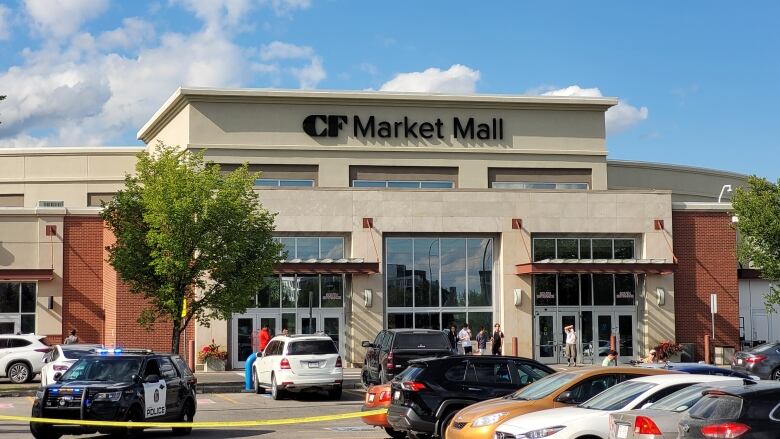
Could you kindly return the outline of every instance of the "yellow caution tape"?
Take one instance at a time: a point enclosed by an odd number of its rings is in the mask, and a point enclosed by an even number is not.
[[[194,422],[190,423],[180,422],[129,422],[85,420],[77,420],[0,415],[0,421],[14,421],[49,424],[106,427],[162,428],[219,428],[223,427],[242,428],[276,425],[285,425],[301,423],[310,423],[357,418],[387,413],[387,409],[378,409],[369,411],[353,412],[341,414],[269,420],[257,420],[222,422]]]

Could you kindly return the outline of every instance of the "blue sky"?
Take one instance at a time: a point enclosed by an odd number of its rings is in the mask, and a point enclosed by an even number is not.
[[[137,144],[136,131],[179,85],[343,89],[375,89],[470,93],[603,95],[621,98],[621,105],[608,115],[608,149],[611,158],[675,163],[757,174],[774,179],[780,177],[780,141],[777,136],[780,68],[780,2],[751,2],[749,7],[727,2],[519,2],[396,1],[383,3],[328,0],[168,0],[147,2],[108,0],[0,0],[0,94],[10,95],[0,106],[0,146],[107,145]]]

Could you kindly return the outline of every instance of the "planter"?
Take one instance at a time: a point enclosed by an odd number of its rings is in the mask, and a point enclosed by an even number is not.
[[[225,361],[215,358],[207,358],[204,365],[204,371],[209,372],[220,372],[225,371]]]

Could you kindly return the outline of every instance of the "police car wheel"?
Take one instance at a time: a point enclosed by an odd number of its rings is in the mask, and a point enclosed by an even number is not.
[[[179,422],[184,422],[188,423],[193,422],[194,414],[195,412],[193,404],[188,401],[186,406],[179,418]],[[173,428],[172,430],[174,435],[189,435],[192,431],[192,427],[186,427],[184,428]]]
[[[272,384],[271,395],[274,400],[279,400],[284,398],[285,391],[279,388],[277,384],[275,376],[272,376]]]
[[[63,435],[53,431],[52,427],[48,425],[44,424],[34,423],[30,423],[30,430],[33,437],[37,439],[58,439]]]
[[[7,370],[7,375],[10,381],[11,381],[15,384],[20,384],[25,383],[31,379],[32,375],[30,367],[26,364],[21,362],[17,362],[10,365]]]
[[[111,436],[117,438],[135,438],[140,436],[142,432],[142,428],[125,428],[112,432]],[[132,407],[128,412],[125,419],[126,422],[143,422],[144,418],[143,413],[139,407]]]

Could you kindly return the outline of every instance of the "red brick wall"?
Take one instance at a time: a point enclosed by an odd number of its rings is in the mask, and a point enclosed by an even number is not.
[[[64,220],[63,277],[63,294],[62,333],[67,335],[71,329],[76,329],[81,340],[86,343],[103,343],[104,324],[102,272],[103,266],[103,221],[97,217],[66,216]]]
[[[736,243],[736,235],[731,223],[731,215],[719,212],[673,211],[674,251],[678,259],[677,271],[674,276],[675,294],[676,342],[681,343],[696,343],[696,360],[703,360],[704,351],[703,344],[704,335],[711,334],[710,293],[718,293],[718,313],[715,320],[715,331],[716,339],[714,345],[739,347],[739,292],[737,274]]]

